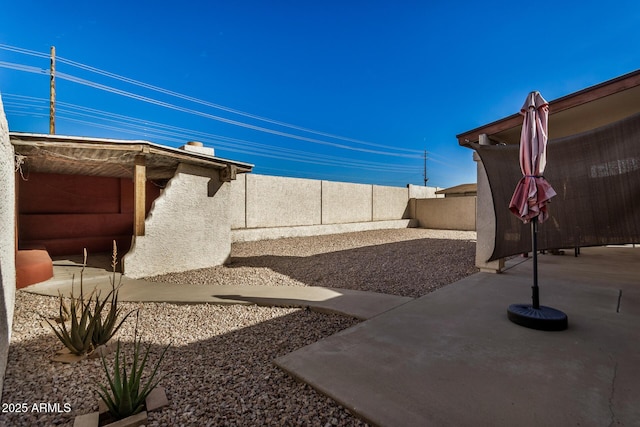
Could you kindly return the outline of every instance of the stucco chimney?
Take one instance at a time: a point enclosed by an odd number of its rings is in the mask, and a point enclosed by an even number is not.
[[[186,151],[212,156],[216,156],[213,148],[209,147],[204,147],[203,142],[193,141],[189,141],[183,146],[179,148]]]

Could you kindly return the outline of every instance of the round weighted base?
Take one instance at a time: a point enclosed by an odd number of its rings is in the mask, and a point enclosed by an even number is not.
[[[566,314],[556,309],[550,307],[542,306],[538,309],[533,308],[532,304],[511,304],[508,309],[508,319],[517,324],[528,328],[547,331],[559,331],[567,329],[568,325],[568,319]]]

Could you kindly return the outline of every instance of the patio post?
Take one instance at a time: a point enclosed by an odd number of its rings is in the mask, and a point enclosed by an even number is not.
[[[146,202],[146,195],[145,191],[146,181],[146,159],[144,155],[136,155],[134,163],[134,236],[143,236],[145,232]]]

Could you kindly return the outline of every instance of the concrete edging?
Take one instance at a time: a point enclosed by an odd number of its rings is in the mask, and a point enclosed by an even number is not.
[[[341,224],[331,224],[304,226],[286,227],[255,228],[251,229],[236,229],[231,231],[231,239],[233,243],[293,237],[302,237],[364,231],[388,229],[392,229],[413,228],[417,226],[417,221],[412,219],[403,219],[399,220],[395,220],[373,221]]]

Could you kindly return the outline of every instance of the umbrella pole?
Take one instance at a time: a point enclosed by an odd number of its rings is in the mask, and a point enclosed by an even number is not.
[[[533,277],[532,296],[533,304],[513,304],[509,306],[507,312],[509,320],[519,325],[534,329],[550,331],[560,331],[568,328],[568,319],[566,314],[556,309],[546,306],[540,306],[539,301],[539,296],[537,268],[537,250],[538,217],[534,217],[531,222],[533,261]]]
[[[538,218],[537,216],[531,219],[531,230],[533,261],[533,275],[532,298],[532,306],[535,310],[540,309],[539,299],[538,276],[538,268],[537,258],[538,252],[537,245],[538,223]]]

